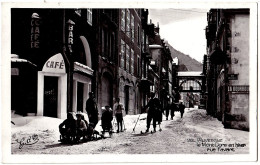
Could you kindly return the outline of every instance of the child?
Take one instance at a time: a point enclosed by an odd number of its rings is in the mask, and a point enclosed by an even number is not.
[[[82,120],[82,114],[78,114],[80,113],[76,114],[77,119],[76,122],[76,132],[77,130],[76,134],[77,138],[76,136],[76,142],[78,142],[82,136],[86,135],[87,129],[87,128],[86,124],[84,120]]]
[[[68,113],[67,115],[67,119],[64,120],[59,126],[59,131],[61,135],[61,140],[67,141],[65,140],[71,140],[71,138],[75,136],[76,132],[76,120],[74,118],[72,113]],[[65,127],[65,128],[62,127],[66,126]]]
[[[105,130],[111,131],[112,127],[113,113],[110,107],[108,106],[104,106],[106,107],[101,110],[103,110],[101,119],[103,132],[104,134]]]

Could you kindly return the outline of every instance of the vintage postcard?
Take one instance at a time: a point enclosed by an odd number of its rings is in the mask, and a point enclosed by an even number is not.
[[[77,2],[68,2],[2,3],[1,77],[2,155],[2,163],[144,163],[205,162],[257,162],[257,139],[257,97],[258,35],[257,31],[258,17],[258,2],[195,2],[152,2],[144,1],[142,2]]]

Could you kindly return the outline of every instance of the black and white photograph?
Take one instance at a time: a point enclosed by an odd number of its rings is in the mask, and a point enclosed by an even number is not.
[[[257,69],[258,63],[257,2],[243,2],[179,3],[175,2],[159,3],[143,1],[143,3],[123,2],[63,3],[7,3],[2,3],[1,77],[2,163],[162,163],[185,162],[257,162],[257,118],[257,86],[258,76]]]

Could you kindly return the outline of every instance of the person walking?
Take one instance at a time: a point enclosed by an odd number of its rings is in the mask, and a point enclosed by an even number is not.
[[[182,101],[180,101],[179,108],[181,114],[181,118],[182,118],[184,113],[185,108],[185,104],[184,106]]]
[[[171,102],[168,102],[167,106],[165,107],[166,115],[165,113],[166,117],[166,120],[168,120],[169,112],[171,110],[172,104]]]
[[[93,92],[89,92],[89,98],[86,102],[86,111],[88,114],[89,120],[89,124],[93,124],[93,128],[95,128],[95,127],[98,122],[98,113],[97,104],[95,99],[94,94]]]
[[[171,108],[171,120],[173,120],[173,116],[174,118],[175,114],[174,115],[175,111],[178,111],[178,107],[179,101],[181,97],[181,96],[177,88],[175,88],[174,91],[174,98]]]
[[[120,131],[123,132],[122,124],[123,120],[123,115],[124,107],[122,103],[120,103],[120,98],[116,98],[116,101],[113,107],[114,116],[116,117],[117,122],[117,126],[118,130],[117,128],[117,133],[119,133],[119,129],[120,127]]]
[[[155,93],[152,92],[151,94],[151,98],[148,103],[144,108],[147,109],[149,107],[148,111],[147,112],[147,128],[146,132],[150,132],[149,131],[151,120],[153,120],[153,124],[154,132],[156,131],[156,121],[158,121],[160,125],[161,119],[160,120],[161,115],[158,113],[161,113],[161,107],[160,100],[157,98],[155,98]]]

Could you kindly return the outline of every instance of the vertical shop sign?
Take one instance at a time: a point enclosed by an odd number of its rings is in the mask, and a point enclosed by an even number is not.
[[[75,24],[72,20],[68,20],[67,25],[68,23],[68,38],[67,36],[68,47],[70,51],[71,52],[72,52],[73,38],[73,29]]]
[[[38,14],[37,13],[33,13],[31,19],[31,48],[40,48],[40,18]]]

